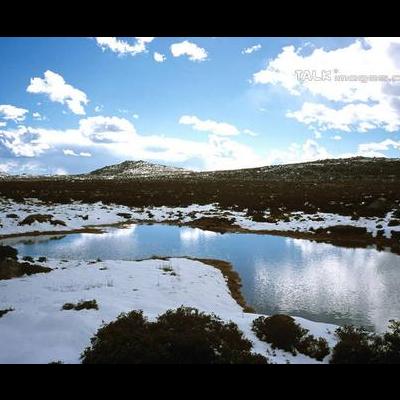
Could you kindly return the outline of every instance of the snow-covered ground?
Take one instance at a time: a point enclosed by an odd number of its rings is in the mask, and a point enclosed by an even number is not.
[[[183,305],[197,308],[208,313],[214,313],[224,320],[235,322],[253,344],[253,351],[267,356],[272,363],[319,363],[315,359],[299,354],[295,356],[280,350],[272,350],[268,344],[257,339],[251,328],[252,321],[260,315],[245,313],[231,296],[225,279],[218,269],[200,262],[183,258],[172,258],[167,260],[119,261],[103,261],[99,262],[81,261],[48,260],[45,264],[54,271],[0,281],[0,309],[14,308],[0,319],[0,363],[48,363],[54,361],[61,361],[65,363],[78,363],[81,352],[90,344],[90,339],[100,326],[113,320],[122,312],[141,309],[151,321],[168,309]],[[325,337],[331,348],[335,343],[334,332],[336,325],[313,322],[300,318],[295,318],[303,327],[309,329],[312,335]],[[61,310],[64,304],[96,299],[99,310]],[[329,355],[323,362],[328,363]]]
[[[349,216],[327,213],[306,214],[302,212],[294,212],[290,214],[288,223],[282,220],[275,222],[254,222],[245,212],[221,209],[217,204],[199,205],[195,204],[185,207],[150,207],[142,209],[113,204],[105,205],[100,202],[92,204],[87,204],[76,202],[69,204],[54,204],[48,205],[36,199],[26,199],[24,203],[17,203],[8,199],[0,198],[0,236],[37,232],[56,232],[83,229],[89,227],[127,222],[167,222],[187,223],[202,217],[214,217],[230,219],[234,219],[234,224],[248,231],[293,231],[306,232],[310,229],[327,228],[337,225],[347,225],[364,228],[375,237],[378,230],[383,230],[384,237],[391,238],[391,231],[400,231],[400,225],[394,226],[387,226],[392,218],[393,211],[389,212],[384,218],[372,218],[361,217],[357,220],[352,220]],[[65,225],[54,225],[49,222],[42,223],[34,222],[30,225],[19,225],[24,218],[33,214],[51,214],[54,220],[64,221]],[[132,218],[128,219],[118,213],[128,213]],[[269,217],[269,211],[265,210],[264,216]],[[16,217],[9,217],[14,213]]]

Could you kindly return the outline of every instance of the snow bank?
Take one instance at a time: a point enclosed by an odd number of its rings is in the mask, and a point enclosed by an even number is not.
[[[208,313],[214,313],[226,321],[233,320],[253,343],[254,351],[267,356],[274,363],[318,363],[318,361],[303,355],[294,356],[279,350],[273,352],[268,344],[258,340],[251,329],[251,322],[260,315],[243,313],[242,309],[231,296],[224,277],[219,270],[198,261],[182,258],[172,258],[167,260],[119,261],[112,260],[99,262],[50,260],[45,263],[55,270],[45,274],[39,274],[8,280],[0,281],[0,309],[14,308],[0,319],[0,363],[48,363],[54,361],[61,361],[65,363],[78,363],[81,352],[90,344],[90,339],[100,326],[113,320],[122,312],[141,309],[151,321],[168,309],[183,305],[197,308]],[[335,340],[332,333],[337,326],[309,321],[300,318],[294,318],[314,335],[325,337],[332,346]],[[63,304],[94,299],[98,302],[99,310],[62,310]]]
[[[86,228],[128,222],[158,222],[187,223],[202,217],[234,218],[234,224],[249,231],[292,231],[306,232],[310,229],[327,228],[337,225],[346,225],[365,228],[375,237],[379,229],[383,230],[384,237],[391,238],[391,231],[400,231],[400,226],[389,226],[389,222],[392,218],[393,211],[389,212],[384,218],[369,218],[361,217],[357,220],[352,220],[349,216],[327,213],[306,214],[302,212],[294,212],[290,214],[288,223],[284,221],[270,222],[255,222],[243,212],[221,209],[217,204],[199,205],[195,204],[185,207],[150,207],[142,209],[113,204],[106,205],[101,202],[86,204],[78,202],[67,204],[55,204],[47,205],[36,199],[26,199],[25,203],[17,203],[11,200],[0,198],[0,236],[38,232],[60,232],[74,230],[82,230]],[[51,214],[54,220],[62,220],[66,225],[53,225],[49,222],[43,223],[35,222],[30,225],[19,225],[24,218],[33,214]],[[270,215],[268,210],[263,214],[266,218]],[[16,214],[15,218],[10,217],[9,214]],[[130,214],[130,218],[126,218],[126,214]]]

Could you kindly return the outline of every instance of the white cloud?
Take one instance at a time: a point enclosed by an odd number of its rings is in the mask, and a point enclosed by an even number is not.
[[[95,39],[97,43],[103,51],[107,49],[119,55],[124,55],[128,54],[133,56],[147,51],[146,46],[149,43],[154,40],[154,37],[135,37],[136,40],[134,44],[130,44],[126,41],[119,39],[115,37],[96,37]]]
[[[355,40],[351,45],[331,50],[326,50],[322,48],[314,48],[310,54],[302,55],[302,48],[297,49],[293,46],[284,47],[277,57],[269,61],[264,69],[255,73],[253,77],[253,83],[260,84],[280,85],[289,91],[293,96],[307,95],[318,96],[318,103],[306,102],[300,110],[288,113],[288,117],[296,118],[300,122],[325,129],[337,129],[348,132],[354,130],[361,132],[365,132],[371,129],[380,128],[390,132],[400,129],[400,103],[399,99],[400,89],[399,81],[400,77],[400,38],[366,38]],[[386,81],[379,80],[384,74],[398,81]],[[321,99],[331,101],[330,106],[321,104]]]
[[[259,44],[243,49],[242,52],[242,54],[250,54],[257,51],[261,49],[263,47]]]
[[[15,129],[11,130],[0,130],[0,143],[3,145],[15,155],[17,156],[32,157],[42,154],[46,150],[50,148],[49,144],[42,142],[40,136],[37,131],[33,128],[23,126],[19,126]]]
[[[47,119],[46,117],[42,115],[38,112],[33,112],[33,114],[32,115],[35,120],[42,121]]]
[[[283,164],[303,162],[314,161],[329,158],[335,157],[327,151],[326,148],[319,144],[315,141],[311,139],[307,139],[303,144],[294,143],[290,144],[289,148],[285,150],[272,150],[267,153],[267,164]]]
[[[207,59],[208,55],[205,49],[200,47],[194,43],[185,40],[185,41],[177,43],[172,44],[170,47],[171,52],[174,57],[179,57],[185,55],[187,55],[191,61],[203,61]]]
[[[95,105],[94,112],[98,113],[102,111],[103,110],[103,106],[101,105],[97,105],[96,107]]]
[[[375,142],[360,144],[358,148],[360,152],[366,152],[385,151],[390,149],[391,148],[395,149],[400,150],[400,139],[399,141],[395,141],[391,139],[387,139],[380,142]]]
[[[342,136],[338,135],[336,135],[330,138],[333,140],[339,141],[342,140]]]
[[[139,115],[135,113],[134,115],[133,113],[133,118],[135,119],[139,119]]]
[[[384,103],[379,103],[371,106],[364,103],[348,104],[338,109],[331,108],[319,103],[315,103],[305,102],[300,109],[294,112],[288,112],[286,116],[310,126],[311,129],[318,129],[322,131],[333,129],[348,132],[355,130],[359,132],[364,132],[371,129],[378,128],[384,129],[389,132],[393,132],[400,128],[400,119],[395,110]]]
[[[206,140],[200,141],[172,138],[161,135],[139,135],[131,122],[123,118],[98,116],[81,119],[77,128],[64,130],[55,130],[39,128],[23,127],[12,131],[0,130],[0,142],[16,156],[23,156],[32,157],[57,148],[64,150],[64,154],[72,156],[76,155],[85,156],[83,151],[78,153],[78,148],[90,148],[92,153],[99,152],[103,154],[107,152],[123,159],[142,159],[162,162],[179,163],[194,163],[197,167],[200,161],[201,169],[226,169],[257,166],[262,166],[266,162],[250,147],[237,142],[227,137],[211,134]]]
[[[23,121],[25,118],[25,114],[29,112],[28,110],[21,108],[16,107],[12,105],[0,105],[0,116],[6,120],[11,120],[17,122]]]
[[[223,122],[218,122],[211,120],[200,120],[197,116],[193,116],[183,115],[179,120],[180,124],[188,125],[192,125],[193,129],[200,131],[210,132],[216,135],[226,136],[230,136],[237,135],[241,132],[234,126],[230,124]]]
[[[317,139],[321,139],[322,137],[322,136],[321,132],[317,131],[314,131],[314,138]]]
[[[44,73],[44,78],[35,77],[31,79],[30,84],[27,88],[27,92],[32,93],[40,93],[47,94],[51,101],[58,102],[62,104],[66,104],[73,113],[80,115],[84,115],[85,111],[83,106],[87,104],[89,100],[84,92],[75,88],[69,84],[67,84],[62,76],[49,70]]]
[[[156,62],[161,63],[165,61],[166,61],[166,59],[165,55],[162,54],[158,52],[154,52],[153,57]]]
[[[244,128],[243,133],[248,135],[254,137],[258,136],[259,134],[249,129],[245,129]]]
[[[0,129],[2,127],[6,127],[7,123],[8,122],[0,122]]]
[[[54,175],[60,175],[58,176],[66,175],[68,174],[67,170],[63,168],[59,167],[54,170]]]
[[[71,156],[80,157],[78,156],[85,157],[91,157],[91,153],[87,152],[83,152],[77,153],[73,150],[69,149],[64,149],[63,151],[64,155]]]

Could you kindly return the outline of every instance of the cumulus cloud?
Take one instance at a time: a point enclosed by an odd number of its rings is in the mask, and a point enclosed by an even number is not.
[[[233,125],[223,122],[218,122],[211,120],[201,120],[195,116],[184,115],[179,119],[179,123],[186,125],[191,125],[193,129],[200,131],[210,132],[216,135],[225,136],[232,136],[237,135],[241,132]]]
[[[400,128],[400,102],[398,98],[400,91],[399,79],[400,73],[399,52],[394,50],[400,46],[400,38],[365,38],[356,40],[348,46],[327,50],[320,48],[315,48],[308,54],[303,56],[302,49],[291,46],[284,47],[279,55],[268,62],[265,68],[253,74],[252,81],[256,84],[280,85],[292,95],[296,96],[305,95],[318,97],[318,103],[307,101],[300,110],[288,113],[288,117],[296,118],[300,122],[309,125],[319,126],[323,129],[337,129],[348,132],[354,130],[361,132],[365,132],[371,129],[380,128],[392,133]],[[322,104],[320,100],[331,101],[330,105]],[[390,80],[382,80],[382,76],[387,76]]]
[[[136,136],[136,131],[133,125],[127,119],[116,117],[111,117],[97,116],[95,117],[91,117],[84,119],[79,122],[79,131],[84,137],[88,138],[91,142],[98,143],[129,142],[132,138]]]
[[[41,154],[50,148],[50,145],[46,143],[41,141],[40,134],[33,128],[23,126],[19,126],[15,129],[9,130],[0,130],[0,143],[6,148],[12,152],[15,156],[34,157]]]
[[[259,134],[249,129],[245,129],[244,128],[243,133],[253,137],[259,136],[257,135]]]
[[[250,54],[257,51],[261,49],[263,47],[259,44],[243,49],[242,52],[242,54]]]
[[[323,131],[334,129],[349,132],[353,131],[364,132],[371,129],[380,128],[392,133],[400,128],[400,119],[395,110],[384,103],[379,103],[374,105],[370,105],[363,103],[349,104],[337,109],[318,103],[305,102],[299,110],[292,112],[287,112],[286,116],[294,119],[307,125],[311,128]]]
[[[96,37],[95,39],[99,47],[103,50],[109,50],[120,55],[124,55],[128,54],[133,56],[147,51],[146,46],[154,40],[154,37],[136,37],[135,43],[131,44],[126,41],[119,39],[115,37]]]
[[[274,150],[270,151],[267,157],[268,164],[283,164],[301,162],[314,161],[327,158],[331,158],[332,156],[326,149],[326,148],[319,144],[315,141],[311,139],[307,139],[302,145],[296,143],[292,143],[287,150]]]
[[[197,61],[201,62],[207,59],[208,55],[205,49],[200,47],[196,44],[185,40],[185,41],[177,43],[172,44],[170,47],[171,52],[174,57],[178,57],[186,55],[192,61]]]
[[[158,52],[154,52],[153,57],[156,62],[161,63],[165,61],[166,61],[166,59],[165,55],[162,54]]]
[[[54,72],[47,70],[44,74],[44,78],[35,77],[30,80],[30,84],[27,88],[27,92],[32,93],[48,95],[51,101],[58,102],[62,104],[66,104],[73,113],[80,115],[84,115],[85,113],[84,107],[89,101],[86,94],[82,91],[73,87],[72,85],[66,83],[62,76]]]
[[[375,142],[360,144],[358,147],[360,152],[367,153],[365,152],[385,151],[390,149],[391,148],[395,149],[400,150],[400,139],[399,141],[395,141],[391,139],[387,139],[380,142]]]
[[[11,105],[0,105],[0,115],[3,119],[7,120],[11,120],[17,122],[23,121],[25,118],[25,113],[26,115],[29,111],[23,108],[19,108],[15,106]]]
[[[330,138],[333,140],[337,140],[336,141],[342,140],[342,136],[338,135],[336,135]]]
[[[33,112],[32,115],[35,120],[41,121],[46,120],[46,117],[42,115],[38,112]]]
[[[261,157],[250,147],[223,136],[211,133],[205,140],[199,141],[166,137],[162,135],[139,135],[131,121],[122,118],[98,116],[81,119],[77,128],[64,130],[55,130],[40,128],[25,127],[21,126],[16,130],[0,130],[0,143],[16,156],[34,157],[56,148],[63,150],[64,154],[68,156],[78,156],[85,157],[84,152],[79,150],[91,149],[90,154],[98,152],[102,154],[106,152],[122,159],[145,159],[154,161],[176,163],[185,163],[189,166],[191,162],[202,165],[201,169],[209,170],[214,169],[226,169],[259,166],[265,164],[265,160]]]
[[[91,157],[91,153],[87,152],[83,152],[77,153],[73,150],[69,149],[64,149],[63,151],[64,155],[71,156],[80,157],[78,156],[85,157]]]

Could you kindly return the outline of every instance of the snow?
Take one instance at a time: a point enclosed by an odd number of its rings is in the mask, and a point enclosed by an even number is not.
[[[182,305],[195,307],[204,312],[214,313],[226,321],[231,320],[236,323],[248,339],[253,342],[253,351],[267,356],[272,363],[320,363],[304,355],[293,356],[280,350],[272,351],[269,344],[258,340],[251,328],[252,321],[260,315],[245,313],[231,296],[224,277],[218,269],[194,260],[182,258],[172,258],[167,260],[120,261],[112,260],[102,262],[49,260],[45,263],[54,271],[0,281],[0,309],[13,308],[14,310],[0,318],[0,363],[48,363],[54,361],[61,361],[65,363],[79,363],[80,354],[90,343],[90,339],[100,326],[113,320],[122,312],[141,309],[151,321],[168,309],[176,308]],[[312,335],[325,337],[332,347],[335,342],[334,332],[336,325],[314,322],[295,317],[296,321],[309,330]],[[61,310],[64,303],[93,299],[97,301],[100,310]],[[172,268],[176,276],[164,271],[163,267]],[[323,362],[328,363],[329,355]]]
[[[255,222],[243,212],[222,209],[216,204],[199,205],[195,204],[184,207],[150,207],[142,209],[113,204],[106,205],[101,202],[90,204],[75,202],[68,204],[54,204],[48,205],[36,199],[25,199],[25,203],[17,203],[8,199],[0,199],[0,236],[38,232],[61,232],[76,230],[105,225],[119,224],[129,222],[126,218],[116,215],[120,213],[128,213],[132,215],[131,222],[135,223],[146,222],[158,222],[187,223],[202,217],[235,218],[234,224],[248,231],[291,231],[308,232],[310,228],[316,229],[321,228],[327,228],[337,225],[347,225],[364,228],[375,237],[378,230],[377,225],[382,225],[383,234],[386,238],[391,238],[391,231],[400,231],[400,226],[387,226],[395,210],[388,212],[384,218],[361,217],[357,220],[352,220],[350,216],[318,212],[314,214],[307,214],[300,211],[291,213],[289,222],[282,221],[272,222]],[[53,220],[60,220],[65,222],[66,226],[35,222],[30,225],[19,225],[20,221],[30,214],[50,214],[54,216]],[[16,214],[18,218],[8,218],[6,214]],[[264,214],[266,218],[270,215],[267,209]],[[88,216],[86,221],[81,216]]]

